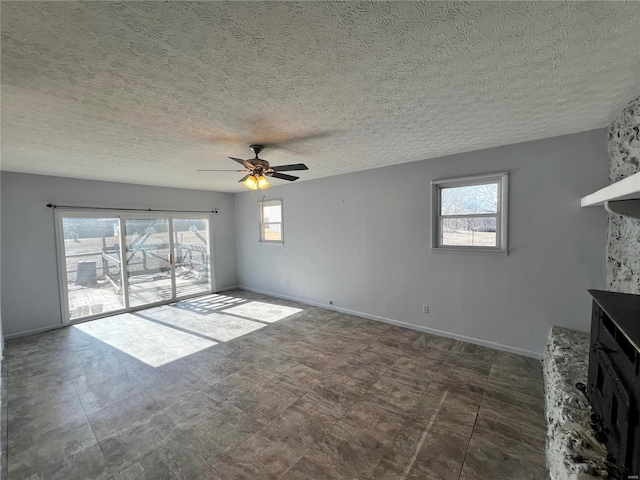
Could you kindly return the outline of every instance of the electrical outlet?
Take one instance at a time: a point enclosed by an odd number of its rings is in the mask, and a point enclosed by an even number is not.
[[[422,313],[427,314],[429,313],[429,306],[427,305],[423,305],[422,308]]]

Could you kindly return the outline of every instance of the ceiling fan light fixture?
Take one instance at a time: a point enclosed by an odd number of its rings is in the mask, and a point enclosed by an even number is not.
[[[258,181],[255,176],[251,175],[249,175],[243,183],[246,187],[252,190],[257,190],[258,186]]]
[[[247,174],[238,181],[244,184],[249,190],[266,189],[270,187],[267,176],[281,180],[294,181],[301,177],[281,173],[283,172],[303,170],[308,170],[308,168],[304,163],[275,166],[271,167],[268,161],[260,159],[258,155],[264,147],[261,145],[253,144],[249,146],[255,155],[255,158],[246,160],[233,157],[228,157],[232,160],[242,165],[245,170],[232,170],[237,172],[246,172]],[[203,169],[197,171],[231,171],[231,170]]]
[[[264,190],[270,186],[270,183],[269,183],[264,175],[260,175],[257,180],[257,187]]]

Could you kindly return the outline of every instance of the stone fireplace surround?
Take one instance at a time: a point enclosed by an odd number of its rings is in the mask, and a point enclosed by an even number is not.
[[[589,334],[553,326],[543,360],[545,387],[545,407],[547,418],[547,464],[552,480],[586,480],[608,478],[605,462],[606,448],[595,440],[590,424],[591,409],[586,398],[575,386],[578,381],[587,384],[589,341]],[[608,236],[606,250],[607,273],[606,280],[606,290],[615,292],[640,294],[640,219],[609,214]],[[610,182],[616,182],[640,171],[640,96],[629,104],[608,128],[608,148],[610,156]]]
[[[623,293],[640,294],[640,219],[616,215],[609,215],[607,250],[606,290]],[[612,183],[623,179],[640,171],[640,96],[629,104],[612,124],[608,127],[608,149],[610,157],[610,169],[609,178]]]
[[[587,383],[589,344],[589,334],[558,327],[553,327],[543,359],[543,369],[545,384],[545,411],[547,419],[547,464],[552,480],[585,480],[608,478],[605,462],[606,450],[604,446],[596,441],[590,425],[591,409],[587,399],[576,387],[577,382]]]

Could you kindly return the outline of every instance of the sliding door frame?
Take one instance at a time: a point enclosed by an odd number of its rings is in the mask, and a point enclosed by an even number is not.
[[[206,292],[198,292],[193,294],[178,296],[176,282],[174,281],[174,290],[173,294],[174,301],[182,300],[212,293],[215,291],[215,279],[213,275],[214,269],[214,263],[213,228],[213,214],[207,214],[178,213],[180,212],[172,214],[169,218],[171,231],[174,238],[171,239],[172,253],[175,258],[176,252],[175,243],[175,233],[173,230],[173,221],[176,219],[207,219],[208,224],[207,235],[208,258],[209,258],[208,267],[208,275],[210,287],[210,291]],[[175,279],[175,260],[172,264],[174,280]]]
[[[211,294],[215,291],[213,229],[213,215],[208,213],[189,213],[169,211],[137,212],[130,211],[95,209],[54,209],[55,232],[59,288],[61,308],[62,325],[66,326],[118,314],[142,310],[156,306],[170,304],[180,300]],[[175,261],[171,261],[171,271],[172,293],[171,299],[133,307],[130,306],[127,268],[126,261],[126,240],[125,219],[145,219],[168,218],[168,224],[169,244],[171,256],[175,259],[175,252],[173,224],[173,219],[206,219],[208,226],[207,233],[209,262],[208,266],[209,290],[179,297],[177,295],[175,272]],[[119,241],[121,256],[121,282],[123,290],[124,308],[87,316],[71,320],[69,308],[69,296],[66,267],[66,257],[63,218],[114,218],[118,220],[120,230]]]
[[[132,212],[121,215],[121,226],[120,228],[121,246],[124,242],[124,247],[122,257],[126,259],[127,247],[126,239],[128,235],[125,224],[127,220],[133,219],[138,220],[167,219],[167,234],[169,238],[169,255],[172,255],[174,250],[173,237],[173,224],[171,216],[160,212],[147,213],[145,212],[136,213]],[[174,302],[176,300],[175,295],[176,291],[175,278],[175,266],[170,256],[169,264],[171,287],[171,298],[168,300],[160,300],[156,302],[146,303],[132,307],[130,303],[129,290],[129,276],[128,261],[126,262],[127,266],[124,270],[124,274],[123,281],[125,285],[126,299],[125,307],[127,312],[140,310]]]
[[[126,312],[127,298],[127,294],[123,290],[124,307],[107,313],[100,313],[83,317],[77,320],[71,320],[71,314],[69,308],[69,296],[68,281],[66,263],[66,254],[64,233],[63,218],[112,218],[117,219],[122,230],[122,223],[120,219],[120,213],[108,211],[70,210],[56,210],[54,211],[55,217],[56,243],[60,301],[61,305],[62,325],[67,326],[73,323],[86,321],[107,316]],[[125,280],[123,273],[125,269],[121,267],[121,282],[124,290],[124,284]],[[119,238],[120,251],[123,252],[123,247],[122,234]]]

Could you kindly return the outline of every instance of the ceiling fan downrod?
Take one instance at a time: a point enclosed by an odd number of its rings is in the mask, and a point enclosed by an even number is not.
[[[253,144],[248,147],[254,152],[255,156],[255,158],[258,158],[259,153],[264,149],[264,146],[259,144]]]

